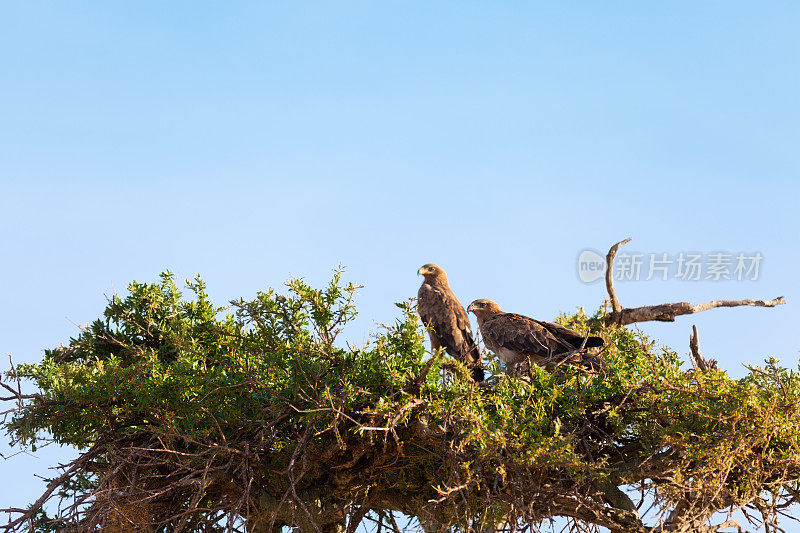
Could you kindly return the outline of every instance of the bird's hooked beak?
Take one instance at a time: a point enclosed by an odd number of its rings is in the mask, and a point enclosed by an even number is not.
[[[474,312],[475,307],[474,309],[472,302],[471,305],[470,303],[467,309],[467,312]]]
[[[420,267],[417,272],[417,275],[423,275],[422,268],[423,267]]]

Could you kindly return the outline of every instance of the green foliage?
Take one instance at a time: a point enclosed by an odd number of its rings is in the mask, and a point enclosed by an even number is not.
[[[184,301],[170,273],[163,274],[160,284],[131,283],[127,298],[112,297],[102,320],[96,321],[67,345],[48,351],[40,364],[19,365],[16,376],[33,380],[42,393],[37,403],[41,408],[23,410],[6,428],[23,444],[36,442],[38,431],[44,431],[58,442],[83,447],[97,439],[99,435],[113,429],[117,434],[134,433],[144,428],[166,435],[204,438],[218,431],[239,430],[268,412],[315,405],[328,388],[346,392],[345,400],[351,404],[373,400],[377,391],[396,390],[421,369],[424,350],[416,316],[409,305],[402,306],[404,317],[393,330],[379,336],[371,349],[346,349],[335,345],[336,334],[356,315],[352,303],[353,285],[339,286],[340,272],[325,290],[315,290],[298,279],[288,282],[289,295],[278,295],[272,289],[259,293],[253,301],[232,301],[233,314],[210,304],[202,280],[186,283],[194,298]]]
[[[528,380],[507,377],[494,362],[489,387],[476,387],[459,363],[452,378],[441,379],[440,359],[434,363],[417,398],[405,387],[421,373],[428,358],[420,324],[412,303],[398,304],[402,316],[365,347],[347,347],[337,341],[337,335],[356,315],[352,299],[357,286],[342,283],[339,271],[324,289],[314,289],[300,280],[290,280],[287,295],[270,289],[225,308],[210,303],[202,280],[186,281],[189,297],[183,295],[168,271],[158,283],[131,283],[127,297],[112,296],[104,315],[64,346],[48,351],[40,364],[20,365],[12,376],[31,380],[41,392],[5,425],[14,442],[33,447],[42,438],[84,449],[101,442],[154,442],[182,444],[187,461],[202,459],[189,451],[224,444],[246,448],[259,456],[251,474],[264,489],[278,497],[293,479],[287,479],[300,449],[319,464],[303,472],[306,486],[331,481],[338,461],[352,471],[362,468],[363,486],[388,486],[395,492],[446,498],[450,486],[459,485],[477,500],[507,491],[518,508],[533,504],[520,492],[532,483],[574,488],[575,493],[609,479],[614,485],[645,482],[663,504],[680,500],[688,489],[707,493],[711,508],[750,504],[766,490],[775,497],[795,485],[800,463],[800,378],[772,360],[740,380],[730,379],[724,371],[685,372],[677,354],[626,328],[602,328],[602,311],[590,318],[582,312],[559,319],[562,324],[582,332],[589,330],[606,338],[605,369],[599,373],[568,365],[551,368],[534,367]],[[97,477],[81,472],[65,484],[60,497],[88,493],[97,487]],[[371,451],[372,470],[355,462],[358,443],[381,444],[390,461]],[[115,450],[111,444],[103,451],[109,462]]]

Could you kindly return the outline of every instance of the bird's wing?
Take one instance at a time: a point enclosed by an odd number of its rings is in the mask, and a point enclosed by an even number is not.
[[[556,351],[561,343],[550,331],[535,320],[525,316],[513,313],[501,313],[485,320],[481,326],[482,335],[487,338],[497,347],[527,355],[547,356]]]
[[[555,323],[547,322],[533,319],[561,341],[563,346],[569,351],[580,348],[584,341],[584,336],[575,331]],[[593,347],[602,346],[604,342],[601,337],[591,336],[586,339],[586,347]]]
[[[469,363],[474,363],[479,360],[479,354],[472,336],[469,319],[463,307],[451,291],[433,287],[428,284],[423,284],[418,294],[418,312],[431,336],[435,335],[441,345],[451,355]]]
[[[563,347],[572,350],[579,348],[582,342],[584,337],[575,331],[555,323],[548,322],[531,319],[546,329],[552,335],[559,340]]]

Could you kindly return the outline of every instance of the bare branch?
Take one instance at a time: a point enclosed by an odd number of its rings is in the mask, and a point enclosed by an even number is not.
[[[631,237],[612,245],[606,257],[606,286],[613,312],[605,318],[606,324],[615,324],[621,326],[639,322],[654,321],[661,321],[670,322],[674,321],[676,316],[695,313],[719,307],[755,306],[760,307],[773,307],[787,303],[782,295],[772,300],[757,300],[753,299],[737,300],[717,300],[695,305],[688,302],[669,303],[632,308],[624,308],[620,303],[613,284],[613,262],[619,248],[629,242]]]
[[[613,283],[613,262],[619,248],[625,245],[631,241],[631,238],[627,238],[615,244],[608,251],[606,258],[606,262],[607,266],[605,276],[607,291],[609,295],[612,307],[612,314],[617,315],[623,310],[616,294]]]
[[[49,483],[46,490],[29,508],[23,511],[19,517],[13,520],[9,520],[9,523],[3,526],[6,531],[10,531],[34,517],[54,492],[57,489],[65,482],[71,479],[75,473],[86,467],[86,465],[99,451],[99,446],[95,445],[93,448],[83,454],[71,464],[60,476]],[[17,513],[22,510],[12,508],[10,509],[0,509],[0,512],[13,513]]]
[[[696,325],[692,325],[692,332],[690,335],[690,348],[693,358],[693,363],[696,363],[697,368],[698,367],[703,371],[707,370],[704,360],[700,351],[699,342],[698,330]]]
[[[714,525],[704,526],[694,530],[700,533],[720,533],[721,529],[735,528],[738,533],[746,533],[740,524],[735,520],[731,519],[719,524]]]
[[[713,308],[722,307],[751,306],[764,307],[775,307],[775,306],[787,303],[782,295],[772,300],[756,300],[752,299],[738,300],[716,300],[693,306],[692,313],[704,311]]]
[[[707,360],[702,356],[699,345],[699,340],[698,331],[696,325],[692,325],[693,332],[690,336],[690,347],[692,358],[692,364],[696,371],[698,370],[704,372],[716,368],[717,363],[714,359]]]
[[[346,533],[354,533],[366,515],[370,511],[372,503],[375,499],[375,491],[372,491],[366,495],[365,500],[358,508],[357,510],[351,512],[347,526]]]
[[[613,322],[621,325],[649,321],[673,322],[677,316],[696,313],[719,307],[755,306],[760,307],[773,307],[787,303],[782,296],[771,300],[755,300],[751,299],[739,300],[717,300],[695,305],[688,302],[680,302],[623,309]]]

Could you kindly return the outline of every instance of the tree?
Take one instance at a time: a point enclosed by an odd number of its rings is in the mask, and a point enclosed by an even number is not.
[[[800,457],[800,377],[772,360],[737,381],[696,355],[701,365],[685,371],[677,354],[608,318],[622,309],[559,317],[563,325],[607,339],[603,369],[594,370],[557,362],[532,367],[526,379],[506,376],[495,362],[486,384],[475,386],[466,367],[450,361],[443,379],[443,355],[427,353],[413,302],[398,304],[402,315],[364,347],[349,347],[336,339],[355,315],[353,284],[343,284],[338,272],[323,290],[292,279],[286,295],[269,290],[225,308],[212,305],[199,278],[186,284],[192,297],[183,297],[169,272],[156,283],[131,283],[128,296],[110,298],[105,314],[65,345],[46,351],[43,362],[10,368],[2,384],[10,404],[5,427],[16,445],[34,447],[46,440],[73,445],[80,454],[28,509],[11,509],[7,531],[224,531],[275,532],[288,525],[319,532],[354,531],[362,522],[397,532],[399,514],[416,518],[425,531],[535,530],[552,517],[565,517],[573,531],[595,531],[599,525],[615,532],[710,531],[737,525],[729,515],[738,509],[767,532],[774,531],[785,508],[798,500]],[[18,380],[34,382],[38,392],[23,395]],[[57,510],[44,510],[47,500],[59,501]]]

